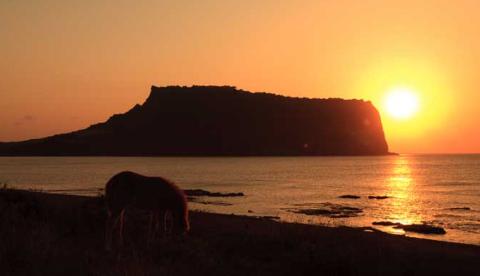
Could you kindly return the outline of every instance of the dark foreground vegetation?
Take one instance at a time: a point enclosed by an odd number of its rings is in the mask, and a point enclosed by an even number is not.
[[[480,247],[475,246],[401,237],[364,229],[323,227],[307,225],[281,223],[265,219],[251,218],[238,216],[191,212],[191,233],[187,236],[161,239],[149,247],[144,246],[142,229],[127,229],[127,238],[131,241],[122,249],[106,253],[103,247],[103,234],[106,215],[102,197],[95,198],[49,194],[3,189],[0,194],[0,275],[314,275],[478,275],[480,268]]]

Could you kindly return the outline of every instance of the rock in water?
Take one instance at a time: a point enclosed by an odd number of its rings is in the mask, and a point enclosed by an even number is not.
[[[362,197],[355,195],[342,195],[340,196],[339,197],[339,198],[348,199],[358,199]]]
[[[425,224],[410,224],[412,225],[407,225],[397,226],[394,228],[400,228],[404,230],[405,231],[414,232],[424,234],[446,234],[446,232],[443,228],[435,226],[433,226]]]

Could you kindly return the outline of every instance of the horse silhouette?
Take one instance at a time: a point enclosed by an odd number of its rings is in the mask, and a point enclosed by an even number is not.
[[[184,233],[189,232],[189,225],[187,201],[183,191],[170,181],[161,177],[152,177],[144,176],[133,172],[125,171],[113,176],[107,183],[105,189],[105,198],[108,215],[105,232],[105,246],[108,251],[111,247],[114,231],[118,228],[118,238],[121,246],[124,242],[124,228],[127,222],[127,218],[126,213],[128,209],[135,209],[149,212],[150,220],[148,228],[148,241],[154,238],[157,232],[162,219],[165,232]],[[171,222],[171,228],[167,227],[169,217]]]

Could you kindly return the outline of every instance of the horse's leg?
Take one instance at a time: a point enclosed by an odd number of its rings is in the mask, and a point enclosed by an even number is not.
[[[164,236],[168,236],[167,222],[167,218],[168,210],[165,210],[163,214],[163,230],[162,228],[164,235]]]
[[[151,215],[150,232],[150,238],[149,243],[155,242],[157,240],[159,225],[159,218],[158,211],[154,211],[151,211]]]
[[[109,214],[106,221],[105,226],[105,250],[109,251],[111,250],[112,240],[112,236],[114,228],[114,224],[116,221],[111,214]]]
[[[105,225],[105,247],[107,251],[110,251],[115,239],[115,243],[118,243],[119,238],[118,240],[119,230],[119,226],[121,217],[121,213],[115,214],[112,214],[114,213],[108,215]],[[118,234],[115,232],[118,231]]]
[[[147,241],[147,245],[151,242],[153,241],[154,237],[154,219],[155,215],[153,211],[150,212],[149,221],[148,230]]]
[[[172,234],[173,226],[173,213],[172,211],[167,209],[168,210],[165,210],[163,218],[164,224],[164,229],[163,229],[166,236],[170,236]]]
[[[158,237],[160,234],[162,238],[163,236],[163,230],[164,226],[163,221],[164,223],[163,218],[164,210],[157,210],[156,215],[156,231]]]
[[[120,214],[119,220],[120,224],[119,229],[119,241],[120,247],[123,247],[124,241],[124,233],[125,216],[126,208],[123,208]]]
[[[155,220],[154,233],[155,238],[158,238],[160,227],[161,229],[161,224],[160,215],[162,211],[160,210],[155,210],[154,212],[155,216]]]

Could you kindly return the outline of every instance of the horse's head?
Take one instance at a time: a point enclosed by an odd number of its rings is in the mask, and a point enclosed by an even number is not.
[[[190,229],[188,213],[188,210],[186,210],[178,217],[177,218],[177,224],[176,222],[174,231],[178,234],[186,234],[188,233]]]

